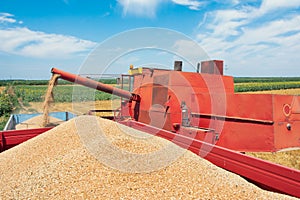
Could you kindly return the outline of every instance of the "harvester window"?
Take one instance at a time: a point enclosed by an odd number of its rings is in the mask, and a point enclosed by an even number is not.
[[[132,92],[133,90],[134,76],[122,75],[121,88],[121,89],[126,90]]]

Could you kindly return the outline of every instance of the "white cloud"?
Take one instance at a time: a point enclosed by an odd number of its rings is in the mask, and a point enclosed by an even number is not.
[[[179,5],[186,6],[190,9],[193,10],[199,10],[200,8],[204,3],[197,0],[117,0],[120,5],[122,6],[124,15],[132,14],[132,15],[149,17],[151,18],[156,16],[156,12],[159,5],[160,4],[164,2],[170,1],[174,3]]]
[[[242,35],[247,28],[245,29],[251,22],[255,23],[255,21],[262,17],[266,14],[277,9],[286,8],[294,8],[300,6],[300,0],[292,0],[288,2],[284,2],[280,0],[264,0],[259,8],[249,6],[245,6],[238,10],[237,9],[221,10],[213,11],[206,15],[205,16],[205,20],[208,25],[204,28],[211,30],[210,37],[215,37],[220,38],[225,40],[227,38],[231,36],[237,36]],[[206,18],[212,18],[208,22]],[[199,23],[202,27],[204,22]]]
[[[178,56],[181,57],[181,58],[186,60],[192,64],[192,65],[196,66],[199,61],[203,60],[207,60],[208,57],[205,51],[200,46],[196,41],[190,40],[186,40],[180,39],[175,42],[172,48],[175,50],[173,51],[178,53],[177,57]]]
[[[234,5],[236,5],[240,3],[240,0],[233,0],[230,2]]]
[[[247,12],[234,10],[228,10],[224,11],[219,11],[215,13],[215,17],[214,22],[207,26],[207,28],[213,31],[210,33],[203,33],[198,35],[198,41],[203,45],[208,48],[209,48],[210,52],[222,51],[225,49],[247,45],[252,45],[260,43],[267,43],[279,45],[283,45],[284,38],[284,34],[291,32],[300,31],[300,15],[292,17],[288,19],[280,19],[272,21],[253,27],[249,27],[248,23],[252,22],[246,17],[254,11]],[[237,38],[232,41],[227,40],[229,36],[234,36]]]
[[[23,24],[23,21],[16,21],[18,20],[14,19],[14,15],[9,13],[0,13],[0,24],[5,25],[10,24],[14,24],[18,23],[19,24]]]
[[[118,2],[123,8],[123,13],[124,15],[131,14],[139,16],[154,17],[155,17],[157,7],[163,0],[122,0],[118,0]]]
[[[6,13],[0,13],[0,24],[3,23],[14,23],[17,21],[11,17],[13,17],[13,15],[12,14]]]
[[[216,59],[224,59],[232,70],[231,73],[235,75],[253,75],[257,76],[262,75],[291,75],[300,73],[300,69],[297,65],[299,57],[298,53],[300,50],[300,14],[291,11],[299,7],[300,0],[294,0],[287,2],[272,0],[273,1],[265,0],[259,8],[251,7],[244,7],[239,10],[219,10],[208,13],[206,17],[205,23],[201,22],[201,28],[197,37],[200,45],[208,52],[210,56]],[[289,13],[290,14],[273,16],[269,22],[265,18],[266,15],[276,11]]]
[[[259,13],[263,14],[269,12],[279,9],[286,8],[295,8],[300,7],[300,0],[290,0],[286,1],[280,0],[263,0],[261,6],[259,10]]]
[[[249,8],[245,8],[241,10],[220,10],[207,14],[210,16],[206,17],[205,15],[206,18],[210,18],[210,23],[209,21],[208,23],[206,19],[207,26],[205,28],[211,31],[209,35],[209,37],[223,38],[224,39],[230,36],[236,36],[242,33],[240,28],[244,25],[248,23],[249,19],[249,13],[253,12]],[[202,21],[202,25],[204,24]]]
[[[65,58],[75,54],[88,51],[95,47],[96,43],[89,41],[80,39],[75,37],[57,34],[51,34],[37,31],[33,31],[29,29],[24,27],[19,27],[24,21],[18,21],[14,19],[14,15],[7,13],[0,13],[0,25],[1,23],[5,26],[0,27],[0,52],[25,56],[36,57],[56,57]],[[12,28],[10,24],[15,24]]]
[[[278,44],[284,44],[282,42],[285,34],[292,31],[300,31],[300,15],[293,17],[289,19],[281,19],[273,21],[270,22],[256,28],[244,28],[244,34],[236,41],[237,43],[250,44],[255,44],[261,42],[274,42]]]
[[[22,28],[18,27],[20,28],[0,29],[0,51],[12,54],[34,57],[57,57],[64,58],[69,56],[75,54],[88,51],[95,47],[96,43],[89,41],[80,39],[75,37],[56,34],[50,34],[42,32],[34,31],[27,28]]]
[[[173,3],[181,5],[186,6],[190,9],[193,10],[199,10],[200,8],[200,6],[204,5],[202,4],[204,3],[196,0],[172,0]]]

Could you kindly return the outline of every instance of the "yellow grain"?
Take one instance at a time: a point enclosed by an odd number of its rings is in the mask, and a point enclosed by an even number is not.
[[[52,92],[55,85],[59,76],[61,75],[57,74],[53,74],[49,82],[48,87],[45,98],[43,106],[43,120],[41,124],[42,127],[45,127],[49,122],[48,113],[49,115],[49,105],[53,99],[53,94]]]

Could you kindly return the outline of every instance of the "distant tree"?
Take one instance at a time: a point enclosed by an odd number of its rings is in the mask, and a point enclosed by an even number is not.
[[[13,104],[10,99],[9,95],[1,93],[0,96],[0,116],[4,116],[3,115],[11,113],[13,109]]]

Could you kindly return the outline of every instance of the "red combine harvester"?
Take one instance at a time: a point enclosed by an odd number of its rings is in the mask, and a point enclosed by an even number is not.
[[[182,72],[182,61],[175,61],[174,70],[146,68],[130,68],[129,75],[122,75],[121,82],[121,88],[116,88],[76,75],[55,68],[51,69],[53,74],[59,74],[62,79],[121,97],[121,104],[117,115],[113,116],[114,120],[122,124],[168,139],[182,147],[188,149],[210,161],[220,167],[238,174],[264,188],[298,197],[300,197],[300,171],[275,164],[245,155],[239,152],[275,152],[285,148],[300,148],[300,96],[256,94],[234,94],[234,85],[232,77],[223,75],[223,61],[214,60],[201,62],[201,73],[197,72]],[[92,110],[90,112],[106,112],[109,110]]]
[[[233,78],[229,76],[223,76],[223,61],[210,61],[202,62],[202,73],[186,72],[181,71],[182,62],[178,61],[175,64],[175,70],[167,70],[146,68],[130,69],[129,75],[122,75],[122,83],[126,79],[126,87],[128,91],[116,88],[53,68],[52,73],[60,75],[60,78],[89,87],[122,97],[122,103],[119,115],[114,117],[116,121],[121,121],[125,119],[130,119],[182,135],[230,149],[242,152],[274,152],[285,148],[300,147],[300,96],[295,96],[260,94],[234,94],[234,87]],[[125,88],[124,83],[121,88]]]

